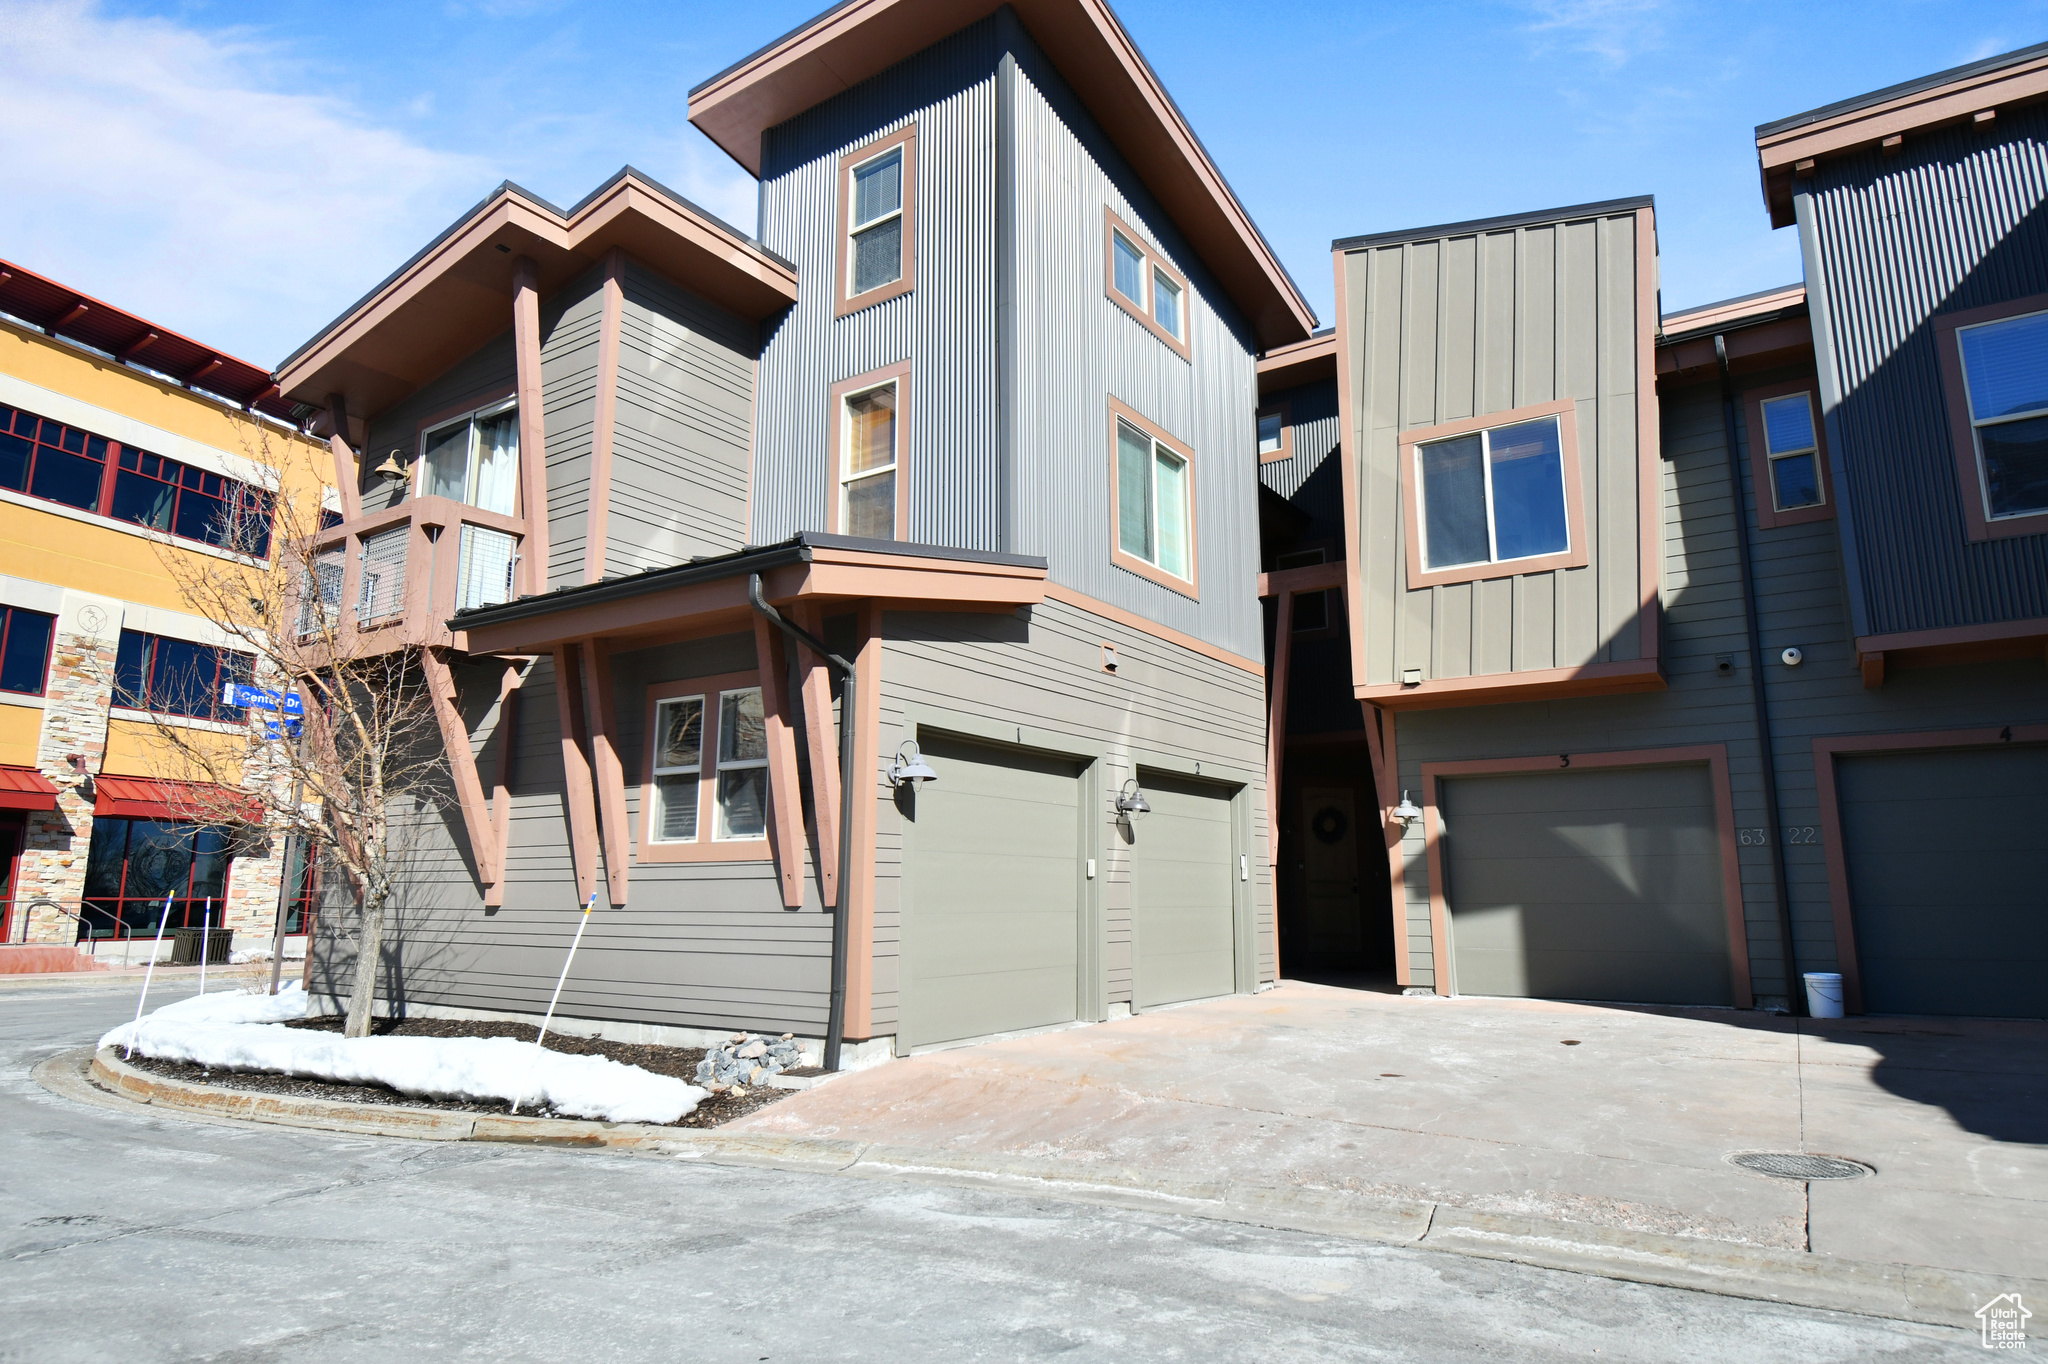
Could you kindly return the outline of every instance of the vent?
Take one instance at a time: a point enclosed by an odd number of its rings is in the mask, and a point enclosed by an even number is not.
[[[1854,1179],[1874,1174],[1872,1167],[1853,1161],[1828,1156],[1797,1153],[1741,1153],[1727,1157],[1730,1163],[1755,1173],[1782,1179],[1801,1181]]]

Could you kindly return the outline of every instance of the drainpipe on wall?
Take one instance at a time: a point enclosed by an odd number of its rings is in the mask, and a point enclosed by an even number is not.
[[[844,1028],[849,929],[852,835],[852,803],[855,798],[855,727],[858,722],[857,683],[854,665],[830,651],[823,642],[787,619],[766,601],[758,572],[749,578],[749,598],[756,612],[780,629],[788,639],[802,643],[836,669],[842,677],[840,740],[840,791],[838,869],[832,938],[829,1009],[823,1066],[826,1071],[839,1071]]]
[[[1747,507],[1743,495],[1742,463],[1738,448],[1736,396],[1731,377],[1724,336],[1716,333],[1714,341],[1724,412],[1724,439],[1727,452],[1750,667],[1751,690],[1759,743],[1765,808],[1785,980],[1787,1010],[1795,1017],[1802,1013],[1803,994],[1791,919],[1785,861],[1783,852],[1773,738],[1767,705],[1757,606],[1752,571]],[[1766,490],[1757,487],[1753,494],[1760,499]]]

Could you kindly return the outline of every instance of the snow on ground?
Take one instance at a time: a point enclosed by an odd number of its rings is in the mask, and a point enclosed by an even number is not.
[[[693,1110],[708,1095],[705,1089],[602,1057],[547,1051],[513,1038],[342,1037],[336,1034],[279,1026],[283,1021],[306,1016],[306,995],[295,982],[275,996],[237,990],[215,992],[172,1003],[150,1013],[139,1025],[123,1024],[101,1037],[99,1047],[126,1048],[133,1030],[135,1050],[148,1056],[231,1070],[260,1071],[353,1084],[379,1084],[416,1097],[512,1101],[525,1110],[549,1109],[559,1114],[614,1122],[672,1123]]]

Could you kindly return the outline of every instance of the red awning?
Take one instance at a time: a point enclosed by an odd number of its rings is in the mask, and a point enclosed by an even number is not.
[[[51,810],[56,808],[58,788],[35,768],[11,765],[0,765],[0,810]]]
[[[95,778],[95,815],[211,824],[229,822],[260,824],[263,817],[260,801],[227,787],[141,778],[103,775]]]

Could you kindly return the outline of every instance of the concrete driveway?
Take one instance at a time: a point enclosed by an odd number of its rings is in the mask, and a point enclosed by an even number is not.
[[[1193,1177],[1231,1177],[1430,1200],[1481,1210],[2007,1277],[2048,1276],[2048,1023],[1874,1017],[1826,1023],[1731,1011],[1629,1008],[1476,998],[1440,999],[1286,982],[1270,992],[901,1060],[792,1097],[732,1128],[1108,1164]],[[1724,1158],[1748,1150],[1842,1155],[1875,1167],[1875,1177],[1808,1185],[1751,1174]]]

